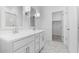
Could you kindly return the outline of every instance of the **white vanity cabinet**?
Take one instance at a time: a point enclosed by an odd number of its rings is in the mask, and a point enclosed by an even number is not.
[[[39,53],[42,48],[44,47],[44,44],[45,44],[44,32],[37,33],[33,35],[28,37],[28,38],[26,38],[27,42],[23,41],[23,44],[22,41],[14,45],[18,45],[17,47],[15,47],[15,49],[20,46],[23,46],[24,42],[27,43],[24,47],[22,47],[16,51],[16,53]],[[28,43],[27,42],[28,42]],[[18,44],[19,44],[19,45]],[[20,44],[21,44],[21,45]]]
[[[7,53],[39,53],[42,48],[43,46],[44,48],[44,41],[45,43],[44,39],[45,41],[43,33],[44,31],[28,32],[30,33],[27,33],[26,31],[22,33],[20,35],[20,33],[17,35],[13,35],[15,36],[11,35],[11,36],[7,34],[8,35],[4,34],[6,35],[3,34],[3,36],[1,33],[0,38],[0,52],[4,53],[2,52]],[[26,33],[25,34],[25,32],[26,32]],[[2,36],[1,37],[1,35],[2,35]]]
[[[37,34],[35,34],[34,38],[35,36],[35,51],[36,53],[41,52],[42,49],[44,48],[45,42],[46,41],[44,36],[45,32],[41,32]]]
[[[22,38],[14,42],[13,43],[13,49],[14,51],[12,52],[23,53],[29,53],[34,52],[34,35],[30,35],[32,36]]]
[[[34,53],[34,42],[30,42],[32,43],[27,44],[14,52],[15,53]]]

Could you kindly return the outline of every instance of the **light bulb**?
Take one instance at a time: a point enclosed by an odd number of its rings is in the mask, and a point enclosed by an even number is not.
[[[37,17],[40,17],[40,13],[37,13]]]
[[[35,16],[36,17],[40,17],[40,13],[36,13]]]
[[[30,6],[25,6],[24,9],[25,12],[30,12],[31,9]]]

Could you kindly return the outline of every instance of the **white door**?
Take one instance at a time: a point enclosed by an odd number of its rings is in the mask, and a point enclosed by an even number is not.
[[[71,5],[69,8],[68,6],[68,10],[69,22],[69,29],[70,27],[69,34],[69,45],[68,43],[69,48],[69,52],[76,53],[77,51],[77,45],[78,33],[78,24],[76,23],[78,23],[77,19],[79,18],[77,18],[78,14],[77,16],[78,11],[77,13],[77,7],[73,6],[73,8]]]
[[[64,14],[65,12],[64,17],[64,43],[67,48],[69,47],[69,36],[70,30],[69,19],[69,15],[68,8],[65,8],[65,10]]]

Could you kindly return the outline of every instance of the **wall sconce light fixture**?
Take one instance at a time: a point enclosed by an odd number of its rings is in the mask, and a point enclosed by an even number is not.
[[[25,15],[28,15],[31,10],[31,7],[29,6],[24,6],[24,9],[23,7]]]
[[[40,16],[40,13],[36,13],[35,16],[37,18],[41,17]]]

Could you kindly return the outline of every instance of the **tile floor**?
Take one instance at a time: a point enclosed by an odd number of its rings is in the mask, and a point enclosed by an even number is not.
[[[68,50],[67,49],[62,42],[52,41],[47,41],[45,46],[43,50],[42,49],[41,53],[68,53]]]

